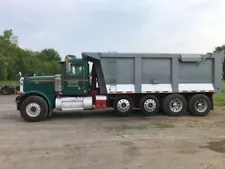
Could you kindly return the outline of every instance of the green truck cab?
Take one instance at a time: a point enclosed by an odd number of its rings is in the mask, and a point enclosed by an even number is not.
[[[27,121],[40,121],[47,117],[47,116],[52,114],[53,109],[57,107],[61,110],[60,105],[56,105],[56,103],[60,103],[60,99],[57,100],[57,97],[63,96],[66,102],[67,102],[65,98],[69,98],[69,100],[77,98],[78,102],[80,97],[80,105],[83,98],[90,95],[90,86],[89,69],[89,65],[87,60],[79,59],[72,55],[65,56],[65,61],[61,62],[61,74],[57,74],[53,76],[42,76],[24,77],[20,77],[20,89],[17,96],[16,100],[17,106],[17,110],[19,110],[22,117]],[[71,106],[69,103],[64,109],[69,110]],[[90,109],[92,108],[92,104],[87,107]],[[85,99],[91,102],[90,97],[87,97],[89,99]],[[83,107],[81,106],[77,108],[83,109]]]

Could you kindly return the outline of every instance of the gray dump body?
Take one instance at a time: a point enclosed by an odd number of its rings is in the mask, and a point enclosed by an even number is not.
[[[222,89],[222,81],[224,53],[200,54],[149,54],[147,53],[143,54],[131,53],[82,53],[83,58],[95,63],[100,87],[102,94],[107,93],[174,93],[203,92],[211,92],[220,93]]]

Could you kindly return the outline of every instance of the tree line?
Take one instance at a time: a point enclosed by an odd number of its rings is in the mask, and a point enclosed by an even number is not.
[[[19,47],[18,42],[18,37],[14,35],[12,30],[4,30],[0,36],[0,80],[5,81],[7,80],[10,81],[18,80],[18,72],[22,72],[24,76],[25,75],[29,76],[36,75],[50,75],[58,73],[60,73],[60,66],[59,62],[61,61],[61,58],[59,54],[55,49],[49,48],[44,49],[40,51],[35,51]]]

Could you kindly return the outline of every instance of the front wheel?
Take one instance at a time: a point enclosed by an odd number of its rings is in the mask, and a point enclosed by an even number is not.
[[[133,109],[133,103],[131,98],[126,96],[122,97],[120,97],[114,101],[114,106],[113,106],[118,115],[123,116],[128,116],[131,112]]]
[[[20,110],[21,117],[25,120],[29,122],[38,122],[45,119],[48,113],[48,106],[45,100],[42,98],[38,96],[29,96],[22,102]]]

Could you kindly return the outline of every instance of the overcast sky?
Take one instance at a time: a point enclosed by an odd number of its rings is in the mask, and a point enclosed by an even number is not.
[[[81,52],[106,52],[110,51],[125,52],[156,52],[165,53],[169,52],[176,53],[204,53],[212,51],[214,47],[225,43],[225,0],[126,0],[6,0],[0,0],[0,29],[1,33],[5,29],[12,29],[15,34],[19,37],[19,45],[24,48],[29,48],[35,50],[40,50],[44,48],[55,48],[63,56],[67,54],[75,54],[79,56]]]

